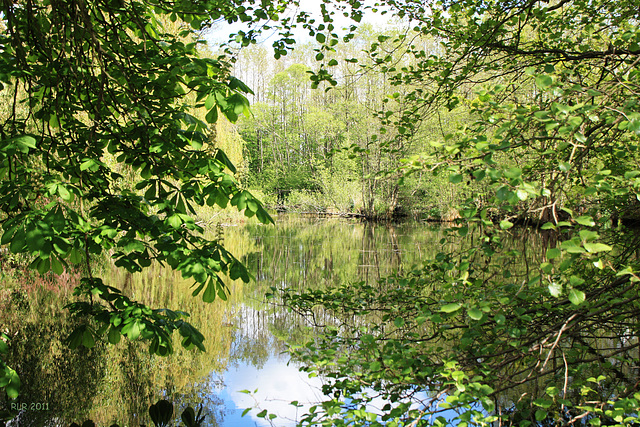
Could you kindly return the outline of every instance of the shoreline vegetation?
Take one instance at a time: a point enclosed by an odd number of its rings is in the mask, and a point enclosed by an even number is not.
[[[383,213],[372,216],[368,216],[361,212],[339,211],[333,209],[317,208],[306,206],[274,205],[266,204],[265,207],[276,214],[291,214],[303,216],[323,218],[353,218],[368,221],[399,221],[406,220],[430,222],[452,223],[461,218],[458,210],[452,207],[446,210],[445,216],[430,216],[428,212],[405,212],[401,209],[393,213]],[[613,215],[605,212],[595,212],[596,216],[608,215],[611,227],[624,226],[634,228],[640,227],[640,210],[632,205],[624,211]],[[489,216],[495,223],[506,219],[517,225],[527,227],[538,228],[549,222],[550,218],[546,218],[526,216],[527,211],[519,213],[515,212],[503,213],[501,217],[497,212],[494,216]],[[566,213],[561,212],[557,220],[551,219],[551,223],[571,219]]]

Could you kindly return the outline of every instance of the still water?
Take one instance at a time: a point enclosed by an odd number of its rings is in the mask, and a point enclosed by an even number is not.
[[[293,425],[310,405],[321,399],[321,379],[308,377],[289,361],[285,342],[300,342],[314,333],[303,320],[275,303],[266,303],[264,296],[271,286],[307,289],[361,281],[372,282],[392,272],[409,268],[434,251],[443,235],[441,228],[415,223],[390,225],[368,224],[343,219],[315,219],[280,216],[275,226],[249,225],[221,227],[225,246],[246,264],[256,279],[249,284],[228,282],[230,293],[228,300],[206,304],[191,295],[191,282],[156,264],[140,274],[129,274],[114,268],[108,263],[102,266],[102,275],[107,283],[150,306],[184,310],[191,313],[191,322],[205,334],[206,353],[182,350],[176,341],[176,354],[163,358],[149,356],[145,344],[123,340],[117,345],[99,344],[92,349],[69,350],[62,341],[80,320],[69,317],[62,306],[69,301],[76,276],[68,275],[42,282],[26,274],[20,287],[4,278],[5,288],[0,296],[1,314],[0,325],[13,336],[8,364],[20,373],[23,385],[18,402],[0,401],[0,410],[26,407],[10,425],[30,426],[61,425],[92,419],[99,425],[150,425],[148,406],[163,397],[173,402],[178,416],[188,404],[196,408],[202,405],[207,426],[269,426],[269,422],[257,416],[262,409],[278,416],[274,422],[280,426]],[[294,400],[300,402],[298,407],[289,404]],[[254,408],[243,417],[245,408]]]

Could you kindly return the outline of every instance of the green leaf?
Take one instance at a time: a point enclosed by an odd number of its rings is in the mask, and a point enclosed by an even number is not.
[[[19,145],[28,149],[35,149],[36,147],[36,139],[33,137],[29,135],[24,135],[17,137],[13,140]]]
[[[57,256],[52,256],[50,257],[51,269],[55,274],[60,275],[64,272],[64,267],[60,261]]]
[[[210,279],[207,284],[202,298],[204,302],[209,303],[213,302],[215,300],[217,292],[216,291],[216,286],[214,282],[214,280]]]
[[[449,182],[454,183],[452,184],[457,184],[461,182],[463,178],[461,174],[457,173],[459,174],[453,174],[449,176]]]
[[[577,223],[582,225],[589,226],[595,226],[595,222],[591,216],[580,216],[575,219]]]
[[[236,193],[232,198],[230,202],[232,206],[236,206],[239,211],[245,210],[246,206],[246,196],[245,191],[241,191],[241,192]]]
[[[496,190],[496,197],[501,201],[506,201],[510,199],[513,194],[513,193],[509,188],[508,186],[504,185],[502,186]]]
[[[440,311],[443,312],[447,313],[451,313],[456,311],[460,309],[463,306],[459,303],[450,303],[441,307]]]
[[[33,253],[39,253],[45,246],[46,241],[43,229],[39,228],[33,224],[30,224],[30,229],[27,230],[26,235],[26,244],[29,250]],[[18,234],[20,231],[19,229],[14,238],[18,238]]]
[[[499,225],[501,229],[506,230],[511,228],[515,225],[513,223],[506,219],[501,221]]]
[[[137,339],[140,335],[142,325],[140,324],[139,320],[136,319],[127,324],[124,328],[123,326],[122,332],[127,334],[128,338],[133,341]]]
[[[570,277],[570,284],[574,287],[578,286],[584,283],[586,281],[579,276],[573,275]]]
[[[547,387],[546,392],[546,394],[552,397],[560,395],[560,391],[557,387],[551,386],[552,387]]]
[[[190,406],[188,406],[183,412],[180,417],[187,427],[195,427],[196,425],[196,417],[195,410]]]
[[[43,275],[50,271],[51,267],[51,263],[49,258],[36,258],[35,263],[36,261],[36,270],[42,275]]]
[[[175,229],[179,229],[182,226],[183,222],[181,218],[178,214],[173,214],[166,219],[166,221],[171,227]]]
[[[454,381],[459,382],[463,380],[466,376],[464,372],[462,371],[455,371],[451,373],[452,379],[454,379]]]
[[[210,93],[205,102],[205,108],[208,110],[210,110],[216,106],[216,98],[215,93]]]
[[[18,226],[21,225],[17,222],[15,222],[11,224],[5,223],[4,226],[4,234],[3,232],[2,237],[0,240],[0,244],[5,245],[11,242],[14,235]]]
[[[224,151],[220,149],[218,149],[215,155],[215,159],[219,161],[227,167],[231,172],[232,173],[236,173],[237,170],[231,161],[226,155]]]
[[[95,340],[93,336],[93,333],[88,329],[86,329],[83,334],[82,341],[82,345],[87,348],[93,348],[95,345]]]
[[[597,232],[589,230],[580,230],[578,234],[579,234],[580,238],[583,242],[589,242],[599,238],[599,234]]]
[[[253,199],[249,199],[248,197],[247,202],[247,210],[256,213],[259,207],[259,206],[257,201]]]
[[[599,243],[595,243],[585,242],[583,245],[587,252],[592,253],[596,253],[600,252],[611,251],[613,248],[610,246],[605,244]]]
[[[217,292],[217,296],[223,301],[227,301],[228,297],[227,293],[226,288],[223,283],[219,280],[218,281]]]
[[[200,150],[204,146],[204,142],[200,139],[195,137],[188,140],[191,147],[195,150]]]
[[[538,409],[540,410],[536,410],[535,415],[535,419],[538,421],[543,421],[546,417],[547,419],[547,411],[542,409]]]
[[[57,191],[59,195],[64,201],[68,202],[72,201],[73,197],[72,193],[69,192],[64,185],[60,184],[58,184],[57,189]]]
[[[561,243],[561,248],[567,252],[572,254],[576,254],[585,253],[585,249],[582,247],[577,245],[575,241],[571,240],[566,240]]]
[[[517,167],[513,167],[504,171],[504,175],[508,178],[510,179],[514,179],[520,177],[522,174],[522,169],[521,169]]]
[[[151,405],[149,409],[149,413],[150,417],[156,426],[164,426],[168,425],[173,415],[173,404],[167,400],[161,399],[155,404]]]
[[[562,293],[562,289],[563,291],[562,285],[559,284],[555,282],[552,282],[548,287],[550,293],[553,297],[558,298]]]
[[[108,335],[108,339],[109,343],[116,345],[120,340],[121,336],[121,334],[118,330],[118,329],[112,326],[109,330]]]
[[[553,84],[553,80],[551,76],[547,75],[540,75],[536,77],[535,82],[538,87],[539,88],[544,90]]]
[[[57,115],[53,114],[51,114],[49,118],[49,123],[50,127],[55,129],[60,127],[60,123]]]
[[[227,113],[233,110],[233,117],[237,117],[239,115],[243,113],[247,110],[248,112],[248,100],[243,96],[237,93],[231,95],[227,100],[229,107],[225,112],[230,121],[235,122],[235,120],[230,117]]]
[[[209,110],[205,117],[206,122],[212,124],[216,123],[218,119],[218,110],[216,106],[215,106]]]
[[[83,334],[86,327],[85,326],[81,326],[81,327],[76,328],[67,339],[69,346],[72,350],[77,348],[82,342],[83,338]]]
[[[16,371],[8,367],[8,376],[10,381],[5,387],[5,391],[10,399],[16,399],[19,395],[19,390],[21,386],[21,382],[18,375]]]
[[[470,318],[477,321],[481,320],[483,316],[483,312],[479,309],[476,307],[472,307],[467,310],[467,312]]]
[[[15,233],[12,237],[9,245],[11,252],[16,253],[22,252],[25,248],[26,244],[26,234],[24,229],[22,226],[17,229]]]
[[[585,301],[585,296],[584,292],[581,291],[576,289],[571,289],[569,292],[568,297],[572,304],[577,305],[579,305]]]
[[[79,264],[83,262],[84,258],[83,253],[79,250],[75,248],[73,248],[69,253],[69,262],[70,262],[74,264]]]
[[[550,248],[546,251],[546,255],[547,259],[552,259],[556,258],[561,255],[561,250],[557,248]]]
[[[274,224],[275,222],[265,209],[260,206],[256,212],[256,216],[259,221],[263,224]]]

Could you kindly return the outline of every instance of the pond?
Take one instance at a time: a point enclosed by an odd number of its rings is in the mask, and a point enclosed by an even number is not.
[[[2,409],[23,409],[9,425],[31,426],[64,425],[91,419],[99,425],[129,425],[150,424],[148,406],[163,398],[173,401],[178,416],[188,404],[196,408],[202,405],[208,426],[270,425],[256,414],[263,410],[278,415],[277,426],[293,425],[309,405],[321,399],[321,379],[308,377],[289,361],[285,342],[299,342],[314,334],[304,320],[277,304],[265,302],[264,296],[272,286],[308,289],[360,281],[372,283],[392,272],[409,268],[425,256],[433,255],[443,234],[441,228],[419,223],[387,224],[366,224],[352,220],[305,218],[280,215],[275,226],[248,225],[216,227],[227,249],[244,261],[256,279],[249,284],[228,282],[230,293],[228,300],[206,304],[198,297],[191,297],[191,283],[160,265],[153,265],[141,274],[129,274],[104,263],[101,273],[107,283],[120,288],[127,294],[151,306],[185,310],[191,313],[191,322],[205,334],[206,353],[184,350],[176,343],[176,353],[165,358],[149,356],[146,344],[123,339],[116,346],[100,343],[91,349],[69,350],[63,342],[78,320],[67,315],[63,307],[69,300],[76,276],[68,274],[43,281],[27,273],[13,272],[24,276],[18,289],[7,276],[1,298],[3,327],[13,337],[8,364],[17,370],[24,382],[17,402],[2,402]],[[245,407],[254,409],[242,417]],[[289,404],[294,400],[299,402],[299,408]]]

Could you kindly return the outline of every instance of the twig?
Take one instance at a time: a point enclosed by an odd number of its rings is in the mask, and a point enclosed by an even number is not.
[[[562,353],[563,362],[564,360],[565,370],[564,382],[563,391],[563,398],[567,399],[566,398],[567,394],[568,380],[568,364],[565,355],[564,350]],[[561,406],[561,410],[564,410],[565,407],[564,402]]]
[[[541,373],[543,371],[560,339],[562,334],[568,325],[577,315],[577,313],[572,314],[562,326],[558,332],[557,338],[549,351],[549,352],[541,369],[540,368]],[[564,353],[563,356],[564,358]],[[566,364],[566,359],[565,362]]]

